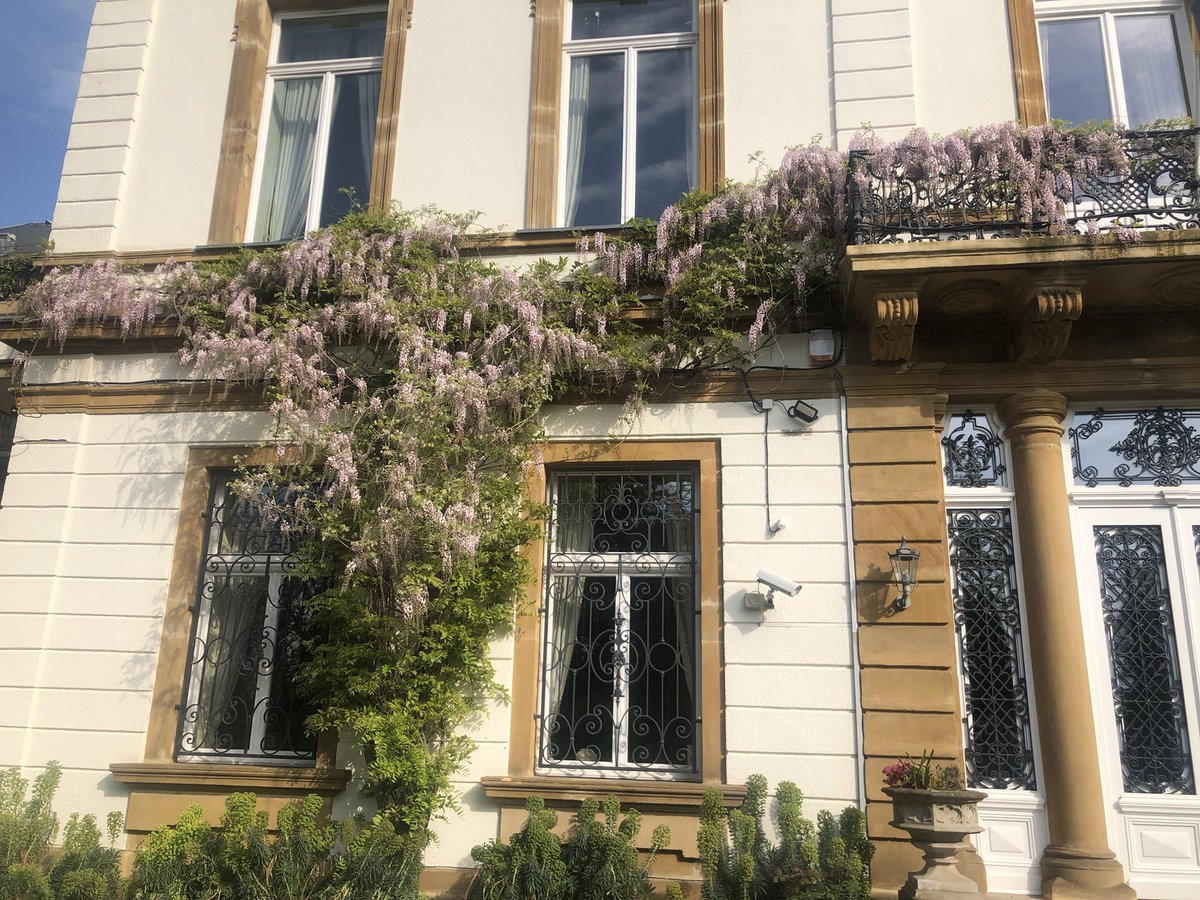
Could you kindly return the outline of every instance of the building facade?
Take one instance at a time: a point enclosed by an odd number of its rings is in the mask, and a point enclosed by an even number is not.
[[[1200,739],[1200,537],[1200,384],[1195,171],[1177,163],[1191,133],[1179,128],[1130,151],[1145,162],[1067,212],[1079,235],[1033,235],[1012,216],[966,206],[962,194],[890,203],[868,156],[848,238],[835,365],[813,364],[808,334],[783,335],[750,373],[661,393],[625,427],[618,406],[595,403],[549,409],[544,465],[529,491],[554,510],[526,613],[492,647],[510,702],[493,704],[471,733],[479,746],[457,782],[464,804],[426,856],[428,890],[455,896],[469,879],[471,846],[519,828],[527,795],[562,804],[612,790],[673,832],[662,875],[695,874],[695,815],[703,788],[717,784],[734,803],[752,772],[797,782],[813,812],[861,804],[875,845],[874,884],[893,893],[921,856],[890,821],[881,768],[930,747],[985,792],[982,834],[962,864],[993,891],[1061,897],[1193,898],[1200,889],[1200,808],[1193,775]],[[1198,91],[1192,4],[1165,0],[644,0],[389,0],[97,0],[54,220],[54,265],[216,258],[240,245],[287,242],[342,216],[354,201],[477,211],[495,233],[478,250],[511,267],[574,252],[576,233],[656,214],[688,188],[746,179],[811,137],[843,150],[864,126],[883,139],[1005,122],[1113,120],[1126,126],[1191,117]],[[283,631],[299,602],[284,578],[294,547],[250,538],[224,488],[226,473],[267,439],[272,424],[256,398],[195,387],[168,326],[128,342],[102,327],[57,349],[37,347],[25,324],[10,318],[0,339],[34,353],[0,409],[0,766],[64,762],[63,809],[125,813],[131,845],[196,801],[215,814],[230,791],[255,790],[268,810],[315,790],[339,817],[359,810],[350,742],[307,739],[288,717],[286,641],[248,681],[213,650],[246,655],[246,634]],[[585,650],[622,619],[641,642],[669,648],[654,677],[584,678]],[[631,565],[634,526],[610,515],[626,497],[657,498],[649,575]],[[919,585],[900,609],[888,558],[903,538],[920,551]],[[755,610],[761,568],[803,586]],[[654,742],[630,724],[647,696],[660,698]],[[1110,226],[1139,230],[1139,242],[1123,243]],[[599,706],[599,740],[582,714]],[[240,582],[228,573],[234,560],[250,560]]]

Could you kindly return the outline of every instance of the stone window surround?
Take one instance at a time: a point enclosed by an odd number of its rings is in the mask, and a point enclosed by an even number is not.
[[[208,240],[213,246],[245,242],[267,80],[267,65],[275,16],[280,13],[303,12],[336,12],[369,5],[371,0],[238,0],[234,21],[235,45]],[[399,107],[405,45],[413,0],[379,0],[387,5],[387,14],[378,113],[368,206],[373,209],[386,209],[391,202],[397,143]]]
[[[533,0],[534,24],[529,146],[526,181],[527,185],[525,227],[530,230],[558,227],[559,152],[564,71],[563,58],[566,0]],[[698,0],[698,88],[699,136],[698,187],[711,191],[725,179],[722,38],[722,6],[725,0]]]
[[[130,791],[126,828],[132,846],[153,828],[176,819],[188,805],[199,803],[215,823],[230,792],[251,790],[259,794],[259,807],[273,815],[284,805],[311,792],[325,796],[327,812],[333,796],[345,787],[350,773],[335,768],[337,737],[333,732],[319,737],[315,763],[311,766],[246,764],[230,760],[209,762],[175,762],[174,753],[185,680],[198,575],[208,532],[206,513],[213,471],[243,465],[267,464],[278,460],[274,448],[191,447],[185,471],[180,511],[166,601],[143,760],[139,762],[116,762],[109,766],[115,779]]]
[[[692,463],[698,468],[700,515],[697,553],[700,569],[697,588],[700,611],[699,669],[701,726],[699,736],[701,782],[609,777],[584,778],[555,775],[536,775],[538,696],[542,631],[539,613],[543,588],[544,538],[533,542],[524,549],[534,574],[515,624],[508,774],[483,778],[483,786],[489,797],[511,801],[534,793],[552,800],[567,800],[599,790],[615,792],[623,801],[674,807],[698,807],[705,786],[724,785],[723,708],[719,531],[719,443],[715,440],[646,441],[628,440],[615,444],[607,442],[553,442],[542,446],[542,462],[526,481],[526,497],[533,503],[544,504],[546,495],[545,466],[579,464],[581,468],[611,463],[640,464]],[[745,788],[727,789],[730,801],[739,800]]]
[[[1026,126],[1046,123],[1048,117],[1035,12],[1036,0],[1007,0],[1010,35],[1018,116],[1020,123]],[[1200,26],[1197,21],[1200,5],[1196,0],[1180,0],[1188,22],[1193,54],[1200,52]],[[1194,76],[1185,70],[1185,81],[1191,94],[1194,83]],[[1197,102],[1192,98],[1193,106]]]

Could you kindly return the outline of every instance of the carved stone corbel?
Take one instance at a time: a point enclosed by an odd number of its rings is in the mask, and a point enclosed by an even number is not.
[[[1025,362],[1043,362],[1055,359],[1062,355],[1070,338],[1072,323],[1080,317],[1082,310],[1082,284],[1061,284],[1049,285],[1032,284],[1019,310],[1019,318],[1015,342],[1016,359]]]
[[[918,296],[916,290],[884,291],[876,294],[868,325],[871,362],[884,362],[907,361],[911,356],[918,314]]]

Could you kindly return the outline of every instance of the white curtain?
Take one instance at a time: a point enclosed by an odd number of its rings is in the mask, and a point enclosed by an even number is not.
[[[311,187],[313,162],[322,83],[321,77],[276,81],[255,233],[255,241],[288,240],[302,236],[305,231]]]
[[[371,178],[376,126],[379,110],[380,76],[377,72],[359,76],[359,141],[363,170],[366,176],[366,185],[368,192]],[[359,205],[365,206],[369,198],[364,196],[354,198]]]
[[[224,742],[229,739],[218,732],[222,725],[249,740],[255,704],[255,679],[247,692],[241,679],[248,671],[254,677],[258,671],[265,611],[267,582],[262,576],[222,575],[206,580],[205,591],[211,592],[207,633],[204,639],[203,667],[197,704],[199,713],[194,740],[195,749],[250,749],[244,746],[230,747]]]
[[[554,576],[551,589],[551,615],[549,641],[550,645],[547,649],[546,692],[547,707],[545,711],[547,728],[562,727],[567,723],[555,721],[562,711],[565,689],[572,662],[588,579],[577,576]]]
[[[1125,91],[1128,126],[1135,127],[1149,124],[1159,119],[1183,118],[1188,114],[1172,15],[1151,15],[1117,16],[1116,21],[1117,42]]]
[[[580,198],[585,135],[590,93],[590,57],[571,59],[570,91],[568,105],[568,134],[566,164],[566,225],[574,225]]]

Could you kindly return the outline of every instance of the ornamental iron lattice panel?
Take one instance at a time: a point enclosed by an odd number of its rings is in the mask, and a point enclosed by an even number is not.
[[[1154,409],[1109,410],[1096,409],[1088,420],[1069,429],[1073,475],[1076,483],[1091,488],[1102,484],[1124,487],[1143,484],[1165,487],[1200,482],[1200,437],[1195,426],[1200,425],[1200,409],[1167,409],[1159,407]],[[1117,437],[1117,442],[1110,445],[1109,441]]]
[[[305,733],[305,721],[311,710],[303,703],[292,685],[306,659],[304,640],[308,627],[305,601],[315,593],[315,584],[293,576],[299,563],[295,537],[265,523],[258,504],[239,497],[231,487],[235,475],[225,471],[214,475],[208,517],[208,547],[203,561],[193,631],[189,669],[177,746],[179,755],[303,762],[315,758],[315,738]]]
[[[693,470],[682,470],[565,472],[553,473],[544,607],[545,647],[539,720],[539,766],[563,769],[697,773],[696,743],[699,719],[695,537],[698,514]]]
[[[946,170],[909,173],[900,159],[889,166],[866,151],[851,151],[849,185],[850,206],[849,243],[866,244],[998,238],[1048,234],[1051,223],[1023,206],[1018,187],[1018,172],[1008,170],[984,175],[974,166],[964,173]],[[1058,179],[1055,194],[1064,205],[1066,229],[1080,233],[1100,233],[1122,228],[1156,230],[1200,227],[1200,184],[1195,173],[1196,137],[1200,129],[1125,131],[1123,138],[1130,169],[1090,174],[1065,168]]]
[[[1124,784],[1126,792],[1195,794],[1195,782],[1190,750],[1161,528],[1151,525],[1116,525],[1094,527],[1101,589],[1101,604],[1112,672],[1112,687]]]
[[[0,412],[0,503],[2,503],[5,484],[8,472],[9,464],[14,445],[17,417],[16,413],[10,413]]]
[[[953,608],[961,658],[966,720],[966,766],[969,786],[995,790],[1016,789],[1037,790],[1016,572],[1011,513],[1006,509],[955,509],[948,514],[949,558],[953,581]]]
[[[1003,441],[995,432],[987,415],[968,410],[961,413],[951,414],[949,423],[941,441],[944,451],[945,464],[943,468],[947,487],[977,488],[1003,485],[1006,469],[1003,456]]]

